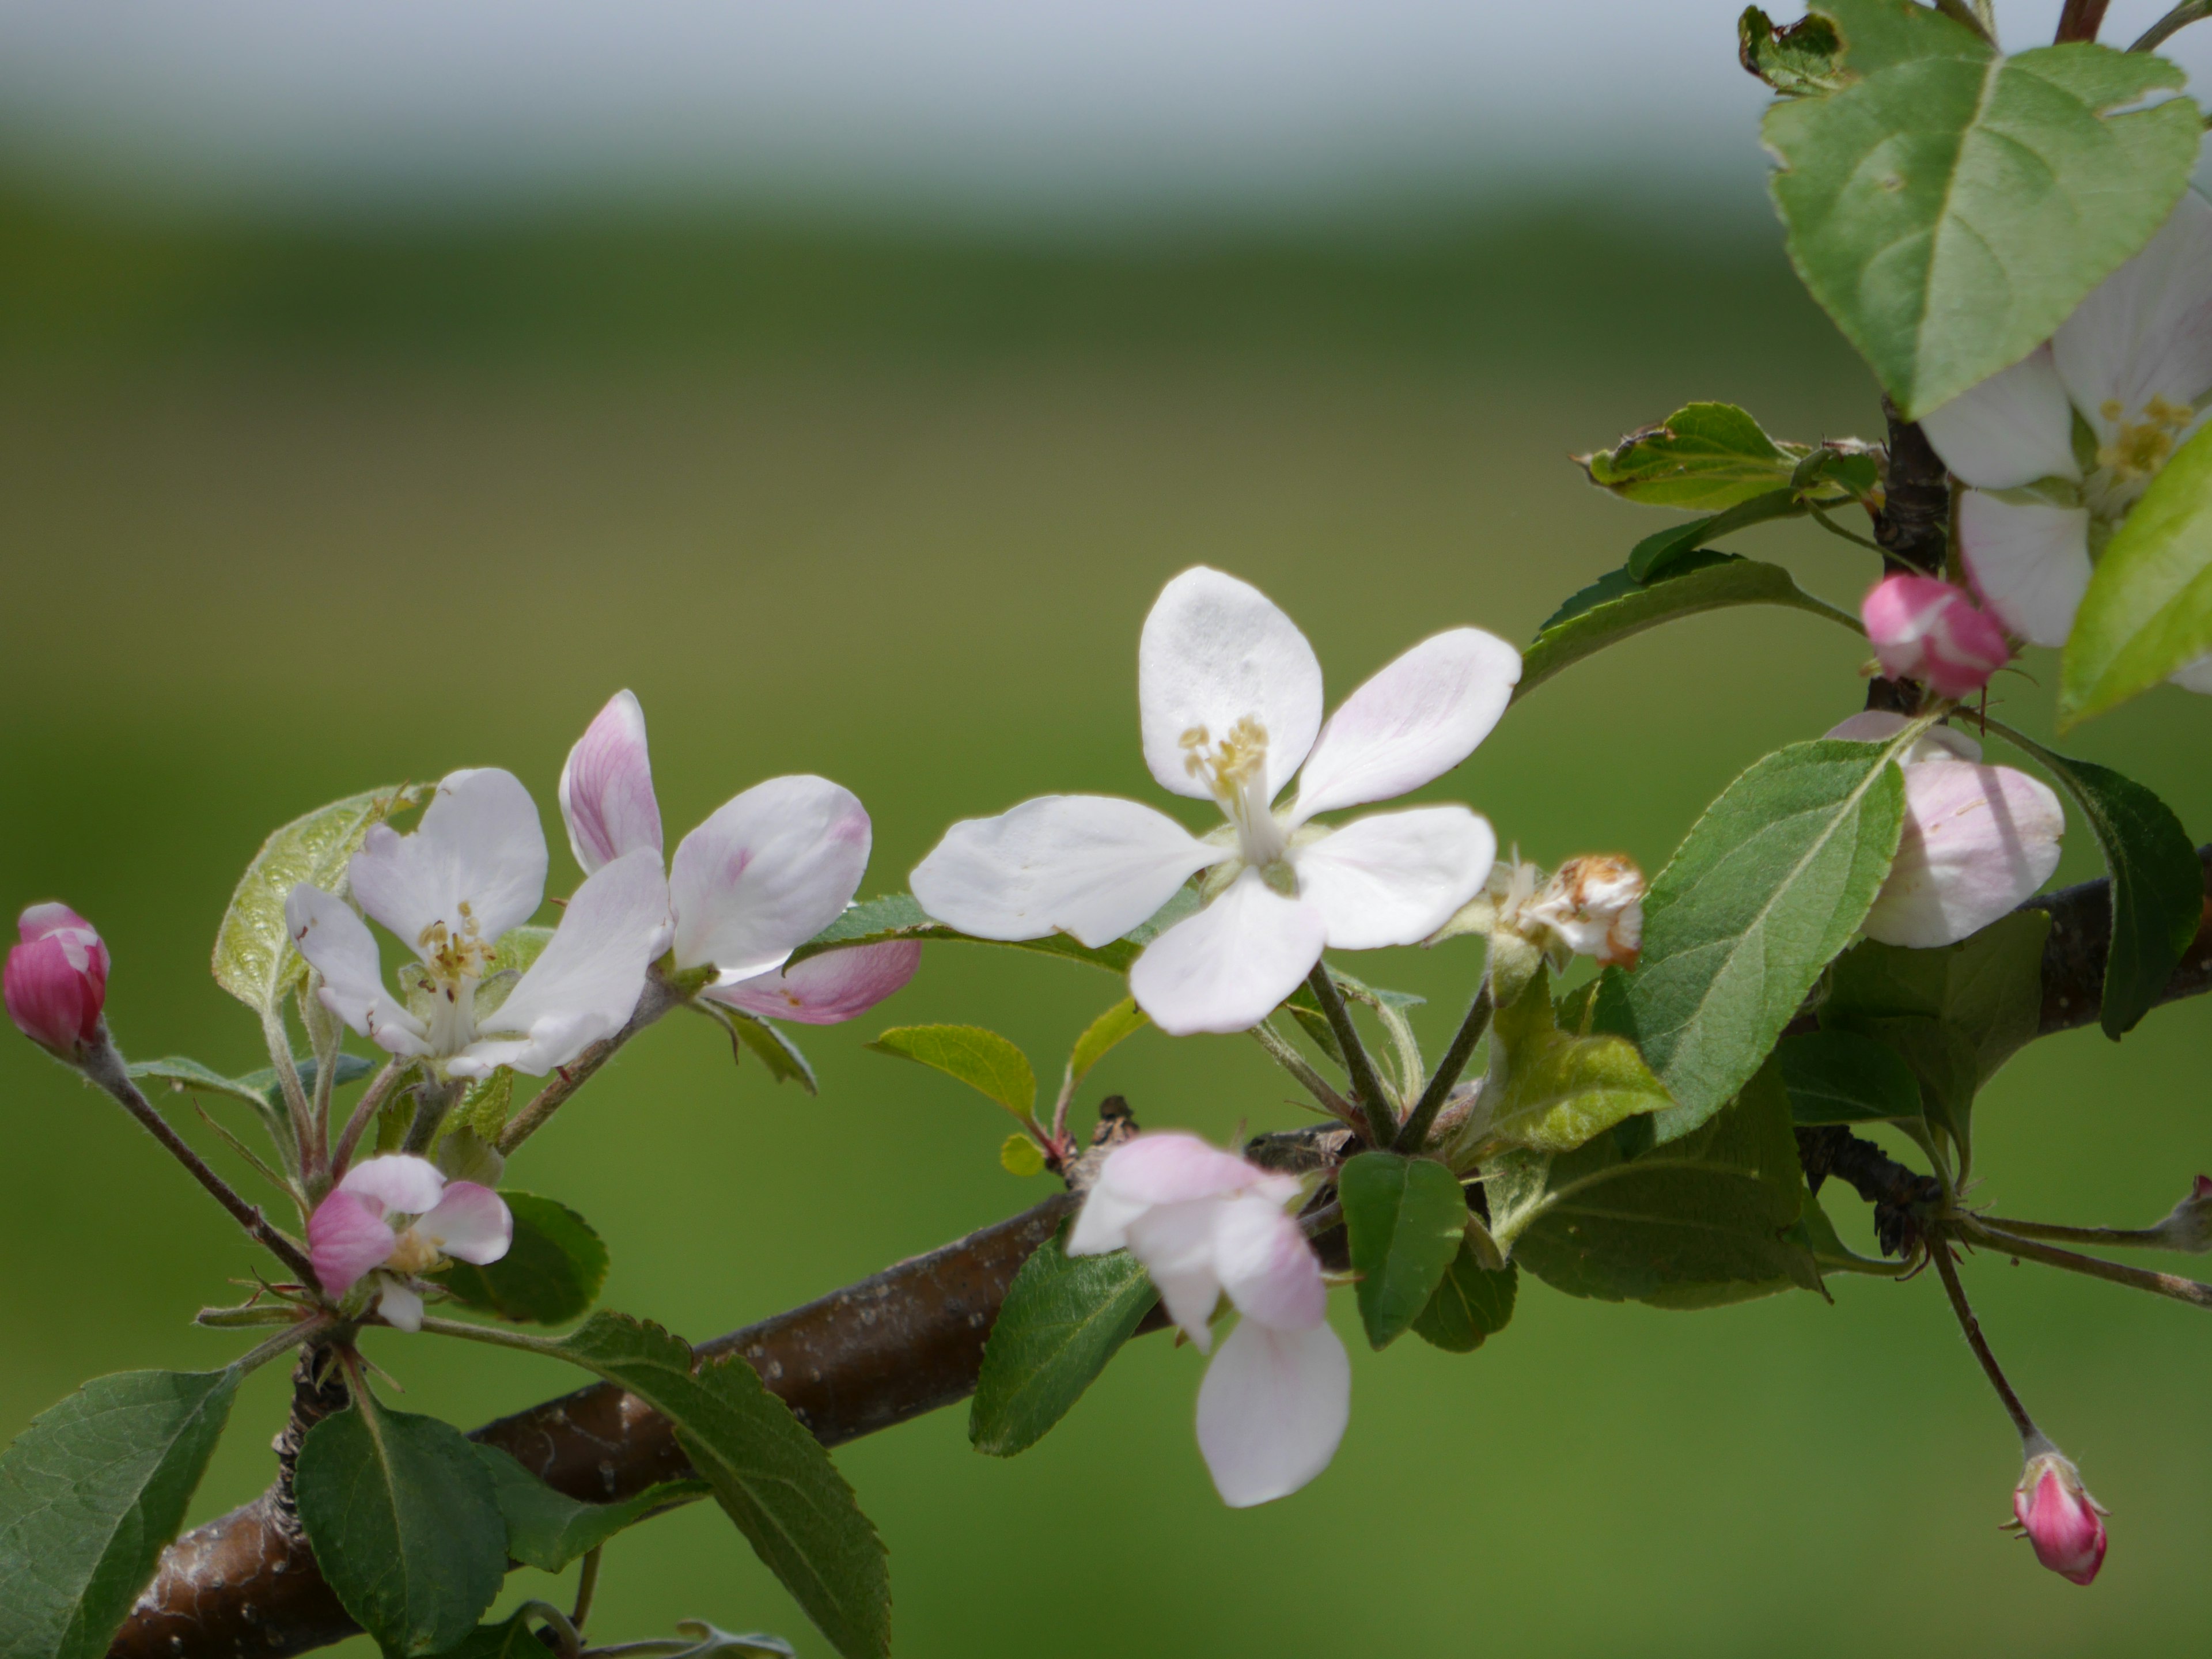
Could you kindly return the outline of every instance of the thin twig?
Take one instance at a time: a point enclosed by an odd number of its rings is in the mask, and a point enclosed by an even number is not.
[[[2212,15],[2212,0],[2183,0],[2127,48],[2131,52],[2152,52],[2180,29]]]
[[[1317,962],[1307,981],[1339,1044],[1362,1113],[1360,1127],[1369,1146],[1378,1148],[1388,1146],[1395,1125],[1392,1106],[1345,1003],[1332,978],[1326,961]]]
[[[242,1372],[249,1371],[302,1344],[308,1342],[333,1327],[337,1322],[329,1316],[311,1316],[300,1321],[289,1329],[276,1334],[232,1363],[234,1368]]]
[[[361,1138],[396,1086],[414,1066],[414,1060],[395,1057],[373,1079],[356,1105],[331,1153],[329,1175],[333,1183],[344,1175]]]
[[[1250,1033],[1270,1057],[1304,1086],[1324,1110],[1350,1128],[1358,1129],[1363,1121],[1354,1107],[1314,1068],[1287,1039],[1266,1021],[1251,1028]]]
[[[1493,1012],[1492,985],[1487,971],[1451,1044],[1396,1137],[1394,1150],[1409,1155],[1421,1152],[1430,1129],[1487,1027]]]
[[[2024,1441],[2040,1433],[2005,1376],[1983,1334],[1977,1317],[1966,1297],[1947,1240],[1940,1237],[1930,1241],[1929,1253],[1966,1339]]]
[[[627,1041],[684,1001],[684,994],[664,978],[657,966],[648,975],[639,1000],[629,1021],[618,1031],[586,1048],[577,1059],[556,1071],[553,1079],[504,1127],[494,1146],[503,1157],[511,1155],[544,1124]]]
[[[570,1615],[570,1622],[580,1637],[584,1632],[594,1597],[600,1571],[602,1553],[601,1548],[594,1547],[586,1553],[582,1558],[574,1609]]]
[[[263,1013],[263,1030],[273,1068],[279,1081],[291,1131],[291,1158],[295,1169],[304,1173],[307,1168],[310,1107],[290,1049],[290,1038],[280,1003]]]
[[[2017,1237],[2097,1245],[2108,1248],[2174,1249],[2178,1248],[2161,1229],[2130,1230],[2068,1226],[1984,1215],[1975,1218],[1979,1225]]]
[[[2110,0],[2066,0],[2054,37],[2054,44],[2096,41]]]
[[[1990,1248],[2048,1265],[2158,1294],[2200,1308],[2212,1309],[2212,1286],[2179,1275],[2134,1267],[2045,1244],[2000,1231],[1983,1222],[1976,1228]]]

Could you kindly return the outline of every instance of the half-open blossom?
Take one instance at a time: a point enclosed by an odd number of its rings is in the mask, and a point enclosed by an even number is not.
[[[2056,794],[2042,782],[2013,768],[1981,764],[1982,747],[1971,736],[1951,726],[1932,726],[1899,758],[1905,792],[1905,818],[1896,858],[1863,927],[1869,936],[1887,944],[1923,949],[1957,942],[1995,921],[2039,890],[2058,864],[2065,817]],[[1831,739],[1886,743],[1910,723],[1896,714],[1870,710],[1847,720],[1826,734]]]
[[[2212,1177],[2200,1174],[2195,1178],[2190,1193],[2155,1229],[2164,1247],[2197,1255],[2212,1251]]]
[[[678,970],[712,966],[717,975],[700,995],[749,1013],[821,1025],[852,1018],[904,987],[919,966],[921,943],[901,941],[825,952],[790,969],[784,966],[793,950],[827,926],[849,904],[866,869],[872,840],[870,817],[853,793],[820,777],[797,775],[769,780],[728,801],[680,842],[670,868],[671,924],[667,934]],[[648,852],[657,865],[664,841],[641,708],[631,691],[616,693],[572,750],[560,780],[559,797],[576,861],[590,873],[625,855]]]
[[[349,866],[351,890],[364,912],[414,950],[422,970],[415,1006],[385,988],[375,937],[343,900],[303,883],[287,897],[287,921],[300,951],[322,976],[321,1001],[356,1031],[396,1055],[425,1057],[454,1077],[483,1077],[501,1065],[536,1075],[565,1064],[627,1022],[643,989],[646,969],[667,925],[667,896],[657,855],[618,858],[594,872],[571,898],[550,942],[495,1006],[478,1001],[494,975],[499,939],[530,917],[542,900],[548,857],[537,810],[520,781],[502,769],[457,770],[441,782],[416,831],[402,836],[386,824],[374,827]]]
[[[19,918],[19,943],[9,949],[4,969],[4,1001],[9,1016],[23,1034],[58,1056],[68,1060],[80,1056],[99,1041],[110,961],[107,949],[92,926],[64,904],[52,902],[27,907]]]
[[[409,1281],[449,1258],[483,1266],[504,1257],[512,1241],[512,1216],[499,1194],[476,1182],[447,1180],[431,1162],[406,1153],[370,1158],[355,1165],[308,1218],[310,1260],[323,1291],[335,1298],[344,1297],[363,1278],[374,1275],[374,1305],[388,1323],[405,1331],[420,1330],[422,1297]]]
[[[1639,958],[1644,920],[1642,902],[1647,887],[1642,871],[1632,860],[1620,855],[1583,855],[1568,860],[1522,908],[1523,918],[1545,928],[1568,953],[1590,956],[1598,964],[1632,968]]]
[[[1267,1171],[1187,1133],[1140,1134],[1108,1154],[1066,1247],[1071,1255],[1098,1255],[1125,1248],[1146,1268],[1171,1317],[1201,1352],[1211,1351],[1211,1318],[1224,1292],[1242,1317],[1209,1365],[1200,1395],[1197,1428],[1200,1448],[1221,1498],[1232,1507],[1248,1507],[1294,1492],[1328,1467],[1349,1420],[1350,1367],[1344,1346],[1326,1322],[1326,1292],[1317,1257],[1285,1206],[1300,1189],[1296,1178]]]
[[[1895,574],[1879,581],[1863,601],[1862,617],[1885,675],[1921,681],[1946,698],[1963,698],[1978,690],[2010,659],[2010,647],[2000,622],[1975,605],[1968,594],[1949,583],[1929,577]]]
[[[1247,1030],[1265,1018],[1311,971],[1325,948],[1364,949],[1414,943],[1433,933],[1483,886],[1497,844],[1489,823],[1462,805],[1437,805],[1374,815],[1331,830],[1311,822],[1316,814],[1401,796],[1458,765],[1488,733],[1506,707],[1521,670],[1518,654],[1501,640],[1468,627],[1447,631],[1415,646],[1361,686],[1322,726],[1322,675],[1310,645],[1285,614],[1248,583],[1200,566],[1171,580],[1146,617],[1139,653],[1143,752],[1155,780],[1175,794],[1215,802],[1226,823],[1202,838],[1159,811],[1123,798],[1041,796],[995,817],[957,823],[912,875],[914,894],[933,917],[977,937],[1022,940],[1064,931],[1094,949],[1123,936],[1159,910],[1191,876],[1206,870],[1205,907],[1158,934],[1131,968],[1132,995],[1170,1034]],[[1304,764],[1295,801],[1274,803]]]
[[[2191,189],[2158,234],[2084,301],[2047,345],[1923,417],[1922,427],[1951,471],[1969,486],[1957,510],[1960,552],[1976,590],[2011,632],[2041,646],[2064,644],[2102,545],[2167,460],[2202,423],[2212,380],[2212,204]],[[2212,692],[2212,657],[2172,677],[2188,689]]]
[[[2013,1498],[2017,1530],[2032,1543],[2039,1564],[2075,1583],[2086,1586],[2094,1580],[2106,1556],[2107,1540],[2101,1516],[2106,1512],[2085,1489],[2075,1466],[2039,1435],[2031,1438],[2024,1472]]]

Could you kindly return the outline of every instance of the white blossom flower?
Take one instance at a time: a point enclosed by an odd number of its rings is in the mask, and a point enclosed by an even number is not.
[[[379,946],[364,922],[343,900],[302,883],[287,898],[287,922],[299,951],[322,975],[321,1001],[357,1032],[396,1055],[427,1058],[452,1077],[482,1078],[501,1066],[538,1075],[569,1062],[592,1043],[618,1030],[634,1012],[667,915],[667,892],[656,857],[635,855],[609,862],[579,887],[544,951],[495,1007],[477,1006],[501,935],[528,920],[541,902],[548,856],[536,808],[520,782],[502,769],[457,770],[441,782],[416,830],[404,836],[386,825],[375,826],[349,864],[350,889],[362,910],[412,948],[422,963],[428,1012],[418,1013],[382,984]]]
[[[2013,633],[2039,646],[2063,645],[2103,545],[2168,459],[2204,422],[2212,390],[2212,204],[2190,189],[2157,236],[2089,295],[2045,346],[1923,417],[1922,427],[1951,471],[1969,486],[1957,512],[1960,553],[1976,590]],[[2212,657],[2172,677],[2187,689],[2212,693]]]
[[[1158,810],[1121,798],[1054,795],[1032,799],[996,817],[957,823],[912,875],[913,893],[933,917],[980,938],[1025,940],[1062,930],[1094,949],[1124,935],[1157,912],[1194,873],[1208,870],[1205,907],[1152,939],[1130,970],[1131,994],[1160,1028],[1172,1034],[1243,1030],[1260,1022],[1305,978],[1327,946],[1355,950],[1415,943],[1435,931],[1483,886],[1496,850],[1491,825],[1462,805],[1431,806],[1372,816],[1330,830],[1310,822],[1316,814],[1396,797],[1425,784],[1463,761],[1498,721],[1519,678],[1519,654],[1498,638],[1468,627],[1449,630],[1415,646],[1356,690],[1323,727],[1321,668],[1307,640],[1279,609],[1249,584],[1200,566],[1170,580],[1145,623],[1139,658],[1142,747],[1153,777],[1175,794],[1216,802],[1227,823],[1202,838]],[[1304,763],[1297,799],[1278,808],[1275,799]]]
[[[421,1328],[423,1300],[410,1280],[435,1267],[445,1257],[483,1266],[503,1258],[512,1243],[512,1214],[498,1194],[477,1182],[447,1180],[434,1164],[417,1156],[394,1154],[369,1158],[354,1166],[316,1208],[308,1224],[311,1263],[325,1293],[342,1298],[364,1277],[374,1275],[374,1304],[388,1323],[409,1333]]]

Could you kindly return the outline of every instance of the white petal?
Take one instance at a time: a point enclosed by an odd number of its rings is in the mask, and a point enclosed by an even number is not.
[[[657,852],[641,848],[616,860],[586,879],[570,901],[552,938],[500,1007],[483,1020],[481,1037],[447,1065],[455,1076],[481,1077],[503,1064],[535,1076],[565,1064],[593,1042],[618,1030],[634,1012],[667,920],[666,890]]]
[[[801,775],[773,779],[749,789],[723,805],[680,842],[671,866],[668,886],[676,924],[674,951],[678,967],[714,965],[726,982],[777,969],[794,948],[828,926],[849,903],[866,870],[872,842],[871,820],[856,796],[823,778]]]
[[[1969,734],[1953,726],[1940,725],[1930,727],[1899,757],[1905,765],[1927,760],[1954,758],[1978,763],[1984,755],[1981,744]],[[1862,742],[1886,742],[1896,736],[1909,722],[1904,715],[1887,711],[1871,710],[1853,715],[1824,734],[1824,738]]]
[[[1255,1191],[1220,1201],[1213,1228],[1216,1269],[1223,1288],[1238,1310],[1249,1318],[1278,1329],[1309,1329],[1322,1322],[1326,1313],[1326,1291],[1318,1259],[1298,1223],[1279,1203]]]
[[[1248,869],[1205,908],[1153,939],[1132,967],[1128,981],[1133,997],[1161,1030],[1170,1035],[1244,1031],[1256,1024],[1296,989],[1320,958],[1328,930],[1320,911],[1311,904],[1282,896],[1267,888],[1256,872]]]
[[[1370,816],[1354,822],[1291,854],[1302,898],[1322,915],[1330,947],[1363,950],[1415,943],[1436,932],[1484,887],[1495,858],[1496,839],[1489,823],[1462,805],[1441,805]]]
[[[387,1214],[419,1215],[432,1210],[441,1200],[446,1185],[443,1176],[430,1161],[411,1154],[396,1153],[371,1158],[354,1165],[338,1184],[338,1189],[356,1197],[379,1202]]]
[[[1248,1507],[1284,1497],[1302,1488],[1328,1467],[1348,1425],[1351,1382],[1349,1358],[1340,1340],[1326,1322],[1304,1331],[1281,1331],[1248,1317],[1239,1322],[1209,1365],[1198,1400],[1197,1433],[1200,1449],[1221,1498],[1230,1507]]]
[[[2087,297],[2053,337],[2057,367],[2075,404],[2104,441],[2113,436],[2114,423],[2102,410],[2106,401],[2117,401],[2125,414],[2138,413],[2154,396],[2176,404],[2193,404],[2212,389],[2212,204],[2189,188],[2159,234]]]
[[[558,797],[574,855],[587,875],[621,854],[645,847],[659,854],[663,847],[662,828],[652,780],[645,720],[635,695],[623,689],[607,703],[569,753],[559,781]]]
[[[1146,1267],[1171,1319],[1203,1352],[1210,1350],[1212,1337],[1209,1322],[1222,1291],[1216,1268],[1215,1228],[1221,1200],[1208,1198],[1152,1206],[1128,1223],[1127,1231],[1128,1253]]]
[[[1167,584],[1147,617],[1140,638],[1139,672],[1141,722],[1145,757],[1155,778],[1173,793],[1210,799],[1211,787],[1188,771],[1185,735],[1201,731],[1218,743],[1243,720],[1252,720],[1265,730],[1267,749],[1264,799],[1273,800],[1308,755],[1320,726],[1322,705],[1322,673],[1309,641],[1286,615],[1254,586],[1202,565],[1183,572]]]
[[[344,902],[306,883],[296,884],[286,899],[286,923],[295,946],[322,976],[321,1002],[356,1032],[395,1054],[410,1056],[425,1053],[423,1025],[381,981],[379,948],[366,925]]]
[[[2057,867],[2064,824],[2063,811],[2055,794],[2043,783],[2014,769],[1946,760],[1905,766],[1906,820],[1897,857],[1864,926],[1868,935],[1886,944],[1927,949],[1960,940],[2009,911],[2039,890]]]
[[[475,1182],[457,1181],[448,1183],[437,1204],[419,1218],[413,1230],[438,1252],[460,1261],[483,1266],[506,1255],[512,1242],[513,1221],[510,1211],[495,1192]]]
[[[1316,813],[1395,798],[1420,787],[1460,764],[1488,734],[1510,702],[1521,672],[1521,656],[1510,645],[1478,629],[1461,628],[1431,638],[1407,652],[1363,684],[1333,714],[1312,750],[1300,780],[1293,820],[1301,823]]]
[[[1079,1214],[1066,1250],[1072,1255],[1102,1254],[1126,1246],[1127,1223],[1153,1206],[1257,1191],[1279,1208],[1300,1189],[1297,1178],[1264,1170],[1191,1133],[1171,1131],[1141,1133],[1108,1153]]]
[[[2072,447],[2073,411],[2049,346],[2040,346],[2024,360],[1993,375],[1921,418],[1924,432],[1950,471],[1967,484],[1991,489],[2014,488],[2051,476],[2078,480],[2081,474]]]
[[[2207,656],[2178,671],[2169,677],[2171,682],[2187,690],[2203,694],[2212,694],[2212,656]]]
[[[2008,503],[1974,489],[1963,494],[1959,507],[1960,549],[1969,576],[1978,593],[2010,631],[2036,645],[2063,645],[2092,572],[2087,547],[2089,515],[2086,510]]]
[[[376,1304],[378,1311],[388,1324],[399,1330],[411,1334],[420,1332],[423,1314],[423,1304],[420,1294],[389,1276],[383,1278]]]
[[[549,857],[537,811],[526,789],[513,775],[495,769],[472,769],[453,772],[441,782],[416,831],[403,836],[384,824],[373,828],[349,866],[353,893],[365,912],[420,953],[425,932],[441,923],[456,939],[471,933],[488,942],[528,919],[542,900]]]
[[[1118,939],[1158,911],[1192,874],[1231,855],[1230,849],[1207,844],[1158,810],[1117,797],[1055,795],[1031,799],[996,817],[957,822],[911,875],[912,891],[928,915],[962,932],[991,939],[1029,939],[1063,930],[1093,949]]]

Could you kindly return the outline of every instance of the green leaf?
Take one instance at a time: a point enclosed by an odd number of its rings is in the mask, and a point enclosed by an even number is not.
[[[1440,1162],[1370,1151],[1351,1158],[1338,1172],[1338,1188],[1346,1224],[1352,1267],[1359,1275],[1358,1303],[1370,1345],[1379,1351],[1405,1332],[1431,1301],[1443,1276],[1463,1244],[1468,1218],[1465,1194],[1457,1177]]]
[[[273,1067],[264,1067],[246,1074],[235,1081],[257,1092],[264,1104],[276,1111],[283,1109],[283,1088]],[[341,1053],[335,1062],[333,1088],[344,1087],[370,1076],[379,1066],[358,1055]],[[312,1097],[316,1085],[319,1066],[313,1056],[295,1056],[295,1064],[304,1091]]]
[[[483,1266],[453,1261],[439,1278],[459,1302],[509,1321],[550,1325],[567,1322],[589,1311],[600,1292],[609,1267],[609,1254],[599,1235],[580,1214],[555,1200],[524,1192],[503,1190],[501,1194],[513,1216],[514,1231],[508,1252],[498,1261]]]
[[[526,1607],[496,1624],[480,1626],[458,1645],[445,1650],[435,1659],[542,1659],[547,1650],[527,1624],[532,1612]]]
[[[1893,757],[1898,746],[1822,740],[1793,745],[1765,757],[1730,785],[1693,828],[1647,896],[1643,958],[1632,973],[1607,969],[1595,1001],[1595,1025],[1631,1039],[1675,1103],[1650,1120],[1659,1140],[1672,1140],[1704,1123],[1753,1076],[1827,964],[1851,939],[1878,894],[1899,842],[1903,811],[1903,782]]]
[[[1577,457],[1593,483],[1639,503],[1716,514],[1790,485],[1795,467],[1808,452],[1804,446],[1779,447],[1740,406],[1716,402],[1692,402],[1678,410],[1661,423],[1627,434],[1610,449]]]
[[[1632,1115],[1662,1111],[1674,1103],[1632,1043],[1614,1035],[1578,1036],[1558,1029],[1547,971],[1540,968],[1515,1002],[1493,1015],[1492,1070],[1477,1109],[1484,1121],[1468,1125],[1468,1144],[1487,1150],[1507,1146],[1541,1152],[1569,1152]]]
[[[1786,488],[1762,493],[1722,513],[1676,526],[1645,537],[1632,549],[1624,568],[1633,580],[1647,586],[1679,569],[1688,555],[1704,550],[1727,535],[1755,524],[1802,515],[1806,509],[1792,490]]]
[[[708,1484],[696,1480],[658,1483],[620,1503],[580,1503],[553,1489],[503,1449],[471,1442],[492,1480],[498,1507],[506,1522],[507,1553],[523,1564],[553,1574],[626,1528],[656,1515],[709,1494]]]
[[[228,1096],[261,1109],[269,1104],[259,1087],[249,1079],[227,1078],[189,1057],[173,1056],[146,1061],[131,1063],[126,1069],[132,1079],[150,1079],[168,1082],[179,1091],[188,1090]]]
[[[1000,1146],[1000,1159],[1002,1168],[1018,1177],[1028,1178],[1042,1173],[1046,1166],[1044,1154],[1032,1137],[1024,1132],[1018,1130],[1008,1136]]]
[[[2197,109],[2185,97],[2116,117],[2104,112],[2183,85],[2184,72],[2164,59],[2084,43],[2052,46],[2002,58],[1973,31],[1908,0],[1816,0],[1844,35],[1845,85],[1832,94],[1778,102],[1765,116],[1764,140],[1783,163],[1771,182],[1793,263],[1814,295],[1867,359],[1907,417],[1915,419],[2029,353],[2163,223],[2186,183],[2202,137]]]
[[[1820,1005],[1821,1025],[1859,1029],[1874,1018],[1919,1016],[1958,1027],[1973,1052],[1978,1080],[1985,1084],[2012,1055],[2036,1036],[2039,1030],[2042,956],[2051,923],[2047,911],[2024,909],[2009,914],[1970,937],[1948,946],[1918,951],[1864,939],[1835,961]]]
[[[732,1036],[733,1058],[749,1049],[767,1066],[775,1082],[797,1081],[809,1096],[818,1095],[817,1083],[811,1065],[795,1044],[775,1024],[742,1011],[708,1002],[692,1004],[721,1023]]]
[[[969,1436],[977,1450],[996,1456],[1012,1456],[1032,1446],[1063,1417],[1151,1310],[1158,1297],[1143,1267],[1126,1250],[1070,1259],[1064,1252],[1072,1222],[1030,1255],[1016,1277],[988,1337],[971,1410]]]
[[[1838,64],[1843,44],[1832,21],[1815,14],[1786,27],[1778,27],[1763,10],[1753,6],[1739,20],[1739,58],[1746,70],[1785,96],[1814,95],[1837,90],[1848,82]]]
[[[2173,811],[2148,788],[2110,769],[2058,755],[2006,728],[2000,728],[2006,738],[2049,770],[2080,808],[2100,843],[2112,884],[2112,928],[2102,994],[2100,1023],[2106,1035],[2116,1041],[2134,1027],[2161,996],[2201,924],[2205,902],[2203,870],[2191,840]]]
[[[277,830],[269,837],[241,877],[218,932],[212,960],[213,975],[222,987],[258,1012],[270,1014],[304,977],[307,965],[290,942],[284,915],[285,900],[294,886],[304,881],[342,897],[349,893],[348,863],[372,827],[422,799],[424,788],[412,786],[368,792],[325,805]]]
[[[2106,711],[2166,680],[2170,676],[2212,653],[2212,436],[2200,430],[2161,468],[2112,537],[2099,559],[2063,649],[2058,706],[2061,731]]]
[[[1036,1086],[1033,1070],[1025,1054],[1008,1039],[993,1031],[975,1026],[944,1024],[889,1029],[865,1047],[873,1051],[905,1058],[932,1067],[970,1085],[1026,1122],[1035,1108]]]
[[[1472,1242],[1463,1233],[1457,1252],[1427,1304],[1412,1324],[1413,1332],[1433,1346],[1450,1352],[1472,1352],[1510,1322],[1516,1296],[1517,1272],[1510,1263],[1496,1273],[1484,1267]]]
[[[1870,1036],[1844,1030],[1826,1030],[1783,1038],[1774,1053],[1790,1095],[1793,1121],[1806,1125],[1912,1120],[1922,1113],[1922,1097],[1915,1073],[1893,1048]]]
[[[0,1457],[0,1651],[12,1659],[100,1659],[177,1532],[227,1420],[240,1374],[228,1369],[207,1374],[132,1370],[95,1379],[34,1419]]]
[[[693,1367],[690,1347],[658,1327],[601,1311],[557,1345],[556,1352],[634,1394],[672,1422],[692,1466],[761,1558],[839,1651],[849,1659],[883,1659],[889,1652],[889,1584],[883,1546],[828,1453],[738,1356]]]
[[[507,1570],[506,1533],[491,1476],[472,1445],[458,1430],[437,1419],[358,1403],[318,1423],[301,1443],[295,1482],[299,1513],[323,1575],[347,1611],[395,1659],[438,1653],[467,1638],[499,1591]]]
[[[510,1067],[500,1066],[489,1076],[470,1085],[449,1121],[453,1130],[467,1129],[488,1145],[495,1143],[511,1113],[515,1074]]]
[[[1079,1083],[1110,1049],[1148,1024],[1149,1018],[1131,998],[1125,998],[1097,1018],[1076,1042],[1067,1066],[1071,1083]]]
[[[1522,673],[1513,696],[1517,700],[1563,669],[1604,648],[1668,621],[1721,608],[1747,605],[1773,605],[1822,616],[1863,633],[1858,619],[1802,591],[1788,571],[1778,566],[1702,549],[1672,562],[1662,578],[1645,585],[1623,570],[1616,570],[1570,598],[1545,623],[1523,656]]]
[[[1576,1296],[1686,1309],[1720,1305],[1795,1288],[1820,1289],[1820,1277],[1809,1248],[1792,1233],[1799,1218],[1803,1186],[1785,1088],[1775,1066],[1761,1069],[1735,1102],[1690,1134],[1632,1158],[1624,1157],[1619,1135],[1601,1136],[1576,1152],[1553,1158],[1516,1153],[1506,1181],[1491,1183],[1494,1236],[1523,1267],[1555,1288]]]
[[[1815,1194],[1806,1193],[1802,1199],[1802,1212],[1794,1236],[1809,1249],[1822,1275],[1838,1271],[1895,1279],[1909,1270],[1906,1263],[1861,1256],[1844,1245]]]

